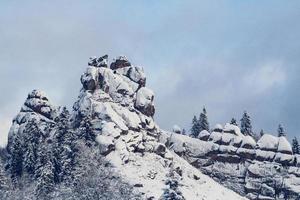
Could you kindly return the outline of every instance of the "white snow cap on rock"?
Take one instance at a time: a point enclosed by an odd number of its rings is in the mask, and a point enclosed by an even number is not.
[[[241,147],[246,148],[250,148],[254,149],[256,145],[256,143],[252,136],[246,135],[248,136],[245,136],[242,140],[242,142]]]
[[[282,136],[280,138],[279,136],[278,143],[278,152],[292,154],[293,151],[292,150],[291,144],[290,144],[286,138],[287,137]]]
[[[207,130],[203,130],[199,133],[198,138],[200,139],[204,139],[204,138],[208,139],[210,135],[210,134]]]
[[[277,151],[278,147],[278,137],[276,137],[272,135],[268,134],[264,134],[258,141],[257,143],[257,147],[262,150]]]
[[[243,136],[243,134],[241,132],[239,127],[231,124],[230,123],[226,123],[223,130],[225,132],[234,134],[238,136]]]

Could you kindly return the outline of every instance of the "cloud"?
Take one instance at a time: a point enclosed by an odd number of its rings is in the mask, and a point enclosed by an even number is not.
[[[245,85],[245,89],[255,95],[258,95],[264,92],[266,92],[266,90],[272,89],[277,86],[281,86],[285,83],[286,79],[286,73],[283,68],[283,64],[280,62],[271,62],[269,63],[264,64],[261,66],[257,67],[257,69],[244,77],[242,81]]]
[[[7,144],[7,134],[9,129],[11,125],[12,119],[6,118],[2,116],[0,118],[0,146],[3,147]]]

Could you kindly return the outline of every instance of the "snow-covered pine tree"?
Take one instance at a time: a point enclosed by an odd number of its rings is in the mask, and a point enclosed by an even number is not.
[[[285,136],[286,136],[285,130],[284,129],[282,125],[280,124],[279,123],[277,131],[278,133],[278,137]]]
[[[200,127],[200,131],[199,132],[203,131],[204,130],[210,131],[209,130],[209,123],[208,121],[206,108],[204,106],[202,113],[201,113],[199,118],[199,122],[198,122]]]
[[[241,131],[244,135],[248,135],[253,136],[251,121],[250,117],[247,112],[248,111],[244,111],[242,118],[240,121],[241,121]]]
[[[196,116],[194,116],[192,122],[192,126],[190,132],[191,130],[191,136],[195,138],[197,137],[200,132],[199,122]]]
[[[26,172],[30,174],[34,174],[36,165],[37,157],[37,150],[41,135],[42,135],[41,131],[39,128],[36,120],[32,119],[32,120],[28,122],[25,128],[24,141],[24,150],[23,148],[24,154],[23,165]]]
[[[95,141],[96,135],[93,130],[92,127],[91,121],[91,117],[89,116],[87,116],[83,118],[80,124],[79,131],[79,138],[81,138],[85,139],[86,143],[86,145],[90,147]]]
[[[4,166],[1,160],[0,161],[0,191],[2,191],[8,188],[8,179],[4,170]]]
[[[300,146],[297,138],[295,136],[292,141],[292,146],[293,154],[300,154]]]
[[[234,118],[232,118],[230,124],[237,126],[238,126],[237,120]]]
[[[75,134],[72,130],[68,130],[65,135],[65,142],[62,146],[61,157],[60,165],[61,163],[61,172],[60,176],[65,183],[71,183],[72,178],[73,180],[72,173],[73,169],[74,171],[75,163],[75,159],[77,150],[76,147],[77,139]]]
[[[8,162],[8,166],[10,170],[10,174],[12,179],[13,184],[17,184],[17,181],[20,176],[21,178],[21,176],[23,172],[23,147],[20,136],[19,134],[15,134],[13,138],[12,137],[12,142],[11,146],[8,147],[9,157]]]
[[[37,172],[38,175],[37,180],[35,191],[36,195],[39,199],[49,199],[49,194],[53,191],[55,182],[55,169],[54,165],[55,161],[54,162],[54,157],[51,146],[52,142],[49,138],[45,143],[47,143],[42,145],[41,144],[41,148],[39,152],[39,162]]]
[[[178,188],[179,184],[178,179],[176,177],[174,169],[171,168],[169,174],[168,173],[168,178],[165,183],[167,187],[164,191],[163,195],[160,198],[160,200],[185,200],[185,199],[182,194],[181,191],[180,192]]]
[[[70,123],[69,122],[70,116],[69,112],[66,107],[63,107],[61,112],[56,120],[56,128],[54,140],[52,147],[53,148],[53,152],[55,159],[54,168],[55,166],[55,182],[59,182],[63,181],[67,179],[71,179],[70,175],[72,170],[72,161],[74,156],[74,152],[72,148],[74,146],[75,138],[76,138],[73,132],[70,127]]]

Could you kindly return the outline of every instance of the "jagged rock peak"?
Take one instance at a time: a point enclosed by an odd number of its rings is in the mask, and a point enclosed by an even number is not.
[[[90,61],[88,63],[89,66],[102,67],[107,67],[108,65],[108,55],[103,55],[105,56],[102,56],[98,58],[94,56],[95,57],[90,57]]]
[[[147,116],[153,117],[155,110],[153,102],[154,100],[154,93],[150,89],[146,88],[146,77],[144,73],[143,69],[140,68],[131,64],[125,56],[119,56],[111,63],[110,68],[107,68],[107,60],[108,56],[106,55],[99,58],[94,58],[89,62],[89,66],[86,71],[81,77],[81,82],[83,86],[83,90],[93,94],[93,95],[97,101],[110,101],[121,104],[123,106],[130,107],[137,110]],[[105,65],[102,63],[106,63]]]
[[[35,89],[29,93],[27,98],[22,108],[21,107],[21,112],[35,112],[42,115],[47,118],[52,119],[54,119],[56,115],[56,108],[55,106],[51,104],[48,97],[45,92],[38,90]]]

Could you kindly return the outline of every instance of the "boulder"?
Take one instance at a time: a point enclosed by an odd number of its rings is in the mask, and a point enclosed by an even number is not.
[[[207,141],[209,139],[210,133],[206,130],[204,130],[200,132],[198,136],[198,139],[205,141]]]
[[[91,91],[95,90],[97,83],[97,76],[98,76],[96,68],[92,67],[88,67],[86,71],[81,77],[81,82],[85,90],[91,90]]]
[[[117,57],[114,61],[114,62],[111,63],[110,68],[113,70],[115,70],[119,68],[123,68],[126,67],[131,66],[131,64],[128,60],[126,56],[120,55],[122,56]]]
[[[89,66],[100,67],[108,67],[108,55],[105,55],[98,58],[96,57],[91,57],[89,62],[88,63]]]
[[[112,151],[115,149],[114,138],[110,136],[107,136],[99,135],[96,137],[96,141],[100,146],[101,154],[103,155],[107,155]]]
[[[163,157],[166,153],[166,149],[165,145],[164,145],[160,143],[158,143],[155,148],[154,152],[159,155]]]
[[[135,107],[141,112],[147,116],[149,116],[153,117],[155,112],[155,108],[153,104],[154,96],[153,91],[145,87],[143,87],[138,90],[135,103]]]
[[[54,120],[57,114],[57,108],[52,105],[49,101],[47,95],[43,92],[39,90],[34,90],[30,93],[29,93],[27,98],[22,108],[21,107],[21,112],[35,112],[44,116],[49,119]]]

